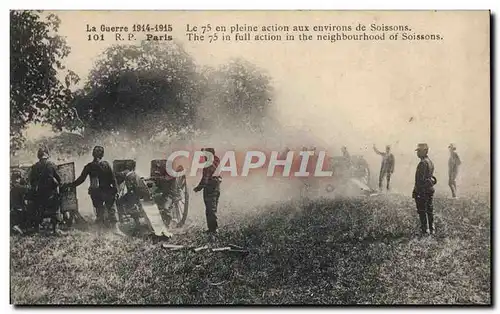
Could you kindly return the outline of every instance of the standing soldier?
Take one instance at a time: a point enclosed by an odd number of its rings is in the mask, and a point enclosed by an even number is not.
[[[178,205],[177,201],[179,197],[178,189],[177,184],[177,179],[169,174],[167,171],[166,164],[158,164],[158,169],[154,172],[155,182],[157,186],[156,190],[154,194],[154,201],[158,208],[160,215],[165,226],[169,228],[172,222],[173,218],[172,212],[176,207]]]
[[[388,192],[390,189],[390,182],[391,176],[394,171],[395,165],[395,160],[394,156],[391,152],[391,147],[387,144],[385,152],[382,152],[377,149],[375,145],[373,145],[373,150],[374,148],[375,153],[382,156],[382,160],[379,177],[379,190],[382,191],[382,184],[385,176],[386,180],[386,188]]]
[[[349,179],[350,178],[352,177],[353,168],[352,165],[352,161],[350,153],[348,151],[346,146],[342,146],[341,150],[342,156],[344,159],[344,167],[345,175],[347,175]]]
[[[213,162],[212,165],[203,169],[203,175],[201,180],[199,184],[194,189],[195,192],[200,192],[203,188],[203,196],[206,209],[206,216],[208,229],[208,233],[215,234],[217,231],[218,226],[217,219],[217,208],[220,195],[220,185],[222,178],[219,176],[215,176],[214,174],[218,166],[219,166],[220,160],[215,154],[215,150],[212,148],[206,148],[201,151],[206,151],[212,154],[213,158]],[[205,157],[205,161],[207,160]]]
[[[39,161],[32,166],[29,176],[29,181],[31,189],[31,217],[37,230],[44,218],[50,218],[53,233],[58,234],[58,224],[61,219],[60,211],[59,190],[61,183],[61,179],[57,171],[56,165],[52,161],[48,161],[49,157],[48,149],[45,147],[39,149],[37,155]]]
[[[458,174],[459,166],[461,165],[461,161],[457,153],[456,152],[456,148],[453,143],[448,146],[448,148],[450,153],[449,162],[448,160],[449,178],[449,186],[451,190],[453,199],[457,197],[456,193],[457,191],[456,183],[456,179]]]
[[[423,143],[418,145],[416,151],[420,161],[416,169],[415,184],[412,195],[415,200],[418,213],[421,225],[421,230],[423,234],[427,234],[428,230],[432,235],[435,231],[433,221],[433,206],[434,186],[437,182],[434,176],[434,165],[428,156],[428,144]]]
[[[342,146],[341,150],[342,154],[342,155],[346,160],[350,161],[351,158],[346,146]]]
[[[82,171],[81,175],[73,182],[68,184],[69,187],[76,187],[82,184],[89,175],[90,181],[89,194],[92,200],[93,205],[96,210],[97,222],[100,229],[106,226],[110,227],[114,231],[118,234],[121,234],[116,225],[117,222],[115,210],[115,201],[118,190],[115,176],[109,162],[101,160],[104,156],[104,148],[101,146],[95,146],[92,153],[93,157],[93,161],[87,164]]]

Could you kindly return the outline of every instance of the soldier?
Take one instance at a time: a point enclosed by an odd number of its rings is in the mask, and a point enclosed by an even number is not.
[[[160,166],[160,168],[155,172],[157,188],[154,197],[154,201],[158,207],[162,220],[165,225],[168,229],[172,221],[172,210],[177,204],[178,195],[177,182],[176,178],[168,174],[166,167]]]
[[[424,143],[420,143],[416,149],[417,155],[421,160],[417,166],[415,178],[415,184],[412,195],[415,200],[418,213],[421,225],[421,230],[423,234],[427,234],[428,230],[432,235],[435,231],[433,221],[433,206],[434,186],[437,182],[437,181],[433,174],[434,172],[434,166],[428,155],[428,145]]]
[[[347,177],[351,178],[352,162],[352,161],[350,153],[348,151],[346,146],[342,146],[341,149],[342,156],[344,161],[343,167],[344,167],[343,171]]]
[[[29,176],[29,180],[31,191],[31,204],[30,217],[37,231],[41,223],[44,218],[50,218],[51,222],[52,232],[55,234],[59,234],[58,225],[61,219],[60,210],[60,205],[59,188],[61,184],[61,179],[57,171],[56,165],[52,161],[48,161],[49,157],[48,149],[44,147],[38,150],[37,156],[39,161],[32,166]]]
[[[382,184],[385,176],[386,180],[386,188],[388,192],[390,189],[390,180],[395,167],[395,160],[394,156],[391,152],[391,147],[387,144],[385,152],[382,152],[377,149],[375,145],[373,145],[373,150],[374,148],[375,153],[382,156],[382,160],[379,177],[379,190],[382,191]]]
[[[457,153],[456,152],[456,148],[453,143],[448,146],[448,148],[450,153],[449,162],[448,160],[449,179],[449,183],[448,183],[452,193],[452,197],[455,198],[458,196],[456,194],[457,190],[456,183],[456,179],[458,174],[459,166],[461,165],[461,161]]]
[[[203,174],[202,178],[200,182],[194,189],[195,193],[203,190],[203,196],[206,209],[206,216],[208,229],[207,232],[213,234],[217,233],[218,224],[217,221],[217,211],[218,203],[220,195],[220,186],[222,179],[220,176],[215,176],[214,174],[218,166],[219,166],[220,160],[215,154],[215,150],[212,148],[205,148],[201,151],[206,151],[212,154],[214,159],[212,165],[203,169]]]
[[[139,216],[138,207],[141,206],[140,198],[139,183],[140,177],[135,173],[133,165],[129,164],[126,164],[123,171],[117,174],[117,180],[119,176],[123,182],[126,189],[126,193],[120,195],[117,201],[117,205],[120,218],[124,213],[130,213],[135,222],[135,226],[139,228]]]
[[[95,146],[92,153],[94,159],[84,167],[80,176],[73,182],[66,185],[69,187],[76,187],[82,184],[89,175],[90,181],[89,194],[92,200],[93,205],[96,210],[97,222],[100,229],[105,226],[109,227],[118,234],[121,234],[116,225],[117,222],[115,210],[115,201],[118,190],[115,175],[109,163],[101,159],[104,157],[104,148],[101,146]]]
[[[342,155],[346,160],[350,162],[351,158],[351,157],[348,151],[346,146],[342,146],[341,150],[342,154]]]

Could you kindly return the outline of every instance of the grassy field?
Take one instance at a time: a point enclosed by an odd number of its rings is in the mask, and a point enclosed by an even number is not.
[[[423,238],[418,235],[418,221],[412,198],[394,195],[367,198],[328,200],[317,200],[304,206],[292,202],[257,209],[242,216],[229,212],[220,214],[222,227],[216,240],[212,241],[202,233],[202,226],[192,228],[172,239],[171,243],[201,246],[207,244],[214,246],[232,244],[246,247],[251,251],[247,257],[221,252],[172,251],[162,248],[161,244],[139,238],[124,238],[111,234],[99,237],[91,232],[72,231],[63,237],[26,236],[11,236],[11,299],[14,304],[318,304],[490,304],[490,201],[478,199],[451,200],[440,198],[435,199],[437,235]]]

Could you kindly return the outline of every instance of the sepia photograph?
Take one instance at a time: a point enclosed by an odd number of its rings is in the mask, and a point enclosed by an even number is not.
[[[491,112],[491,12],[487,10],[370,11],[298,10],[223,11],[151,10],[10,10],[10,234],[9,245],[10,303],[15,306],[38,305],[280,305],[347,306],[492,305]]]

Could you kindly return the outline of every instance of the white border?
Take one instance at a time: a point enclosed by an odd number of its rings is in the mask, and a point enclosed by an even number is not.
[[[500,12],[498,0],[450,1],[424,0],[414,1],[382,1],[356,0],[338,2],[326,6],[325,1],[315,0],[300,1],[288,0],[280,3],[276,2],[272,3],[268,0],[254,0],[245,2],[214,0],[209,2],[200,0],[186,0],[174,2],[159,1],[115,1],[89,0],[77,2],[73,1],[58,1],[52,0],[38,1],[17,0],[19,1],[2,1],[1,25],[3,30],[0,34],[2,40],[4,56],[4,71],[2,75],[2,98],[5,104],[0,107],[2,111],[1,117],[5,120],[0,125],[3,129],[1,139],[5,152],[1,154],[2,162],[0,177],[0,191],[5,197],[0,198],[5,202],[2,210],[4,227],[1,228],[2,234],[0,242],[2,246],[1,273],[3,279],[0,294],[2,298],[2,313],[15,310],[9,305],[9,250],[8,204],[7,164],[9,157],[8,150],[9,138],[7,137],[9,120],[8,106],[9,100],[9,73],[7,69],[9,45],[9,20],[8,9],[82,9],[93,10],[104,9],[109,10],[113,9],[130,10],[136,9],[149,10],[171,9],[184,10],[250,9],[269,10],[283,9],[290,10],[300,9],[307,10],[317,9],[342,10],[447,10],[479,10],[490,9],[494,13]],[[434,313],[438,311],[424,308],[418,312]],[[495,299],[498,303],[498,289],[495,289]],[[91,311],[100,312],[106,309],[91,309]],[[498,91],[498,79],[493,87]],[[498,41],[498,32],[495,32],[495,41]],[[413,309],[404,309],[410,312],[417,311]],[[72,312],[84,311],[81,309],[76,309]],[[265,312],[272,312],[268,309],[261,309]],[[132,311],[144,311],[144,309],[136,309]],[[498,49],[495,56],[498,62]],[[192,309],[184,309],[190,311],[201,311]],[[403,309],[397,307],[396,312]],[[496,139],[495,146],[499,145]],[[168,311],[175,310],[169,307]],[[388,309],[375,309],[385,311]],[[498,194],[497,188],[494,195]],[[495,214],[496,220],[499,214]],[[70,311],[68,308],[62,311]]]

